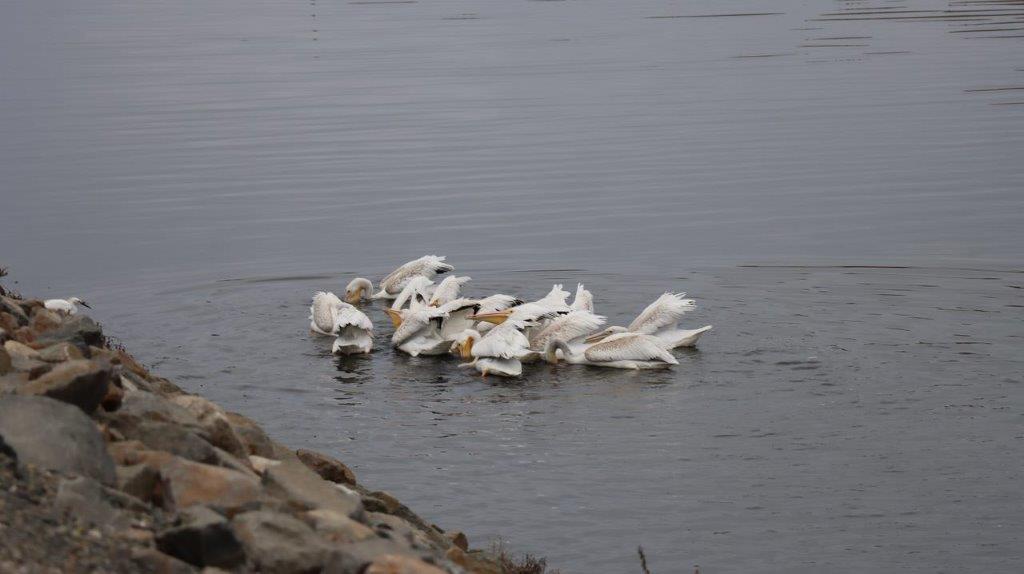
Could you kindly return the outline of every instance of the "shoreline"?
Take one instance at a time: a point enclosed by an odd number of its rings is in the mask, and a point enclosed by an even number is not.
[[[99,324],[83,314],[65,315],[46,309],[42,301],[23,297],[0,289],[0,570],[16,572],[66,572],[99,570],[114,572],[281,572],[457,574],[462,572],[540,574],[547,570],[544,561],[528,556],[516,562],[498,544],[489,549],[472,549],[464,533],[446,530],[422,518],[387,492],[367,488],[343,462],[317,452],[290,448],[270,438],[255,421],[186,391],[140,364],[122,344],[109,341]]]

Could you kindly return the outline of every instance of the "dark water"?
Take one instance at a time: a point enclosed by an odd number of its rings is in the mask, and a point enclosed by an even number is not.
[[[0,3],[0,261],[27,294],[85,296],[100,320],[159,372],[259,421],[287,443],[336,453],[370,485],[387,489],[444,527],[464,528],[477,545],[500,535],[514,548],[548,556],[564,572],[638,572],[635,545],[644,544],[652,572],[704,572],[1019,571],[1024,563],[1024,359],[1024,256],[1024,4],[1019,2],[481,1],[391,3],[302,1],[40,2]],[[307,337],[308,297],[358,274],[377,279],[403,260],[434,252],[445,254],[473,280],[471,292],[541,296],[553,282],[585,282],[612,323],[623,323],[664,290],[686,290],[700,303],[689,324],[715,324],[699,351],[681,352],[675,371],[632,373],[537,365],[521,382],[482,381],[445,360],[403,358],[386,347],[387,321],[374,309],[379,349],[370,358],[333,359],[327,341]]]

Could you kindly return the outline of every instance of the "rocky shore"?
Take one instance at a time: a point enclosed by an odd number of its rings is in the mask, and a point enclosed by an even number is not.
[[[471,549],[464,533],[444,530],[415,514],[389,493],[369,489],[339,460],[309,450],[294,450],[271,439],[254,421],[188,392],[145,368],[121,347],[110,343],[97,323],[83,314],[63,315],[46,309],[42,301],[24,298],[0,289],[0,572],[306,572],[342,574],[542,573],[544,562],[531,559],[516,563],[499,551]]]

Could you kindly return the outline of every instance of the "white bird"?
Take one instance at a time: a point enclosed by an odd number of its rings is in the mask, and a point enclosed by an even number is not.
[[[364,313],[355,307],[342,301],[331,292],[316,292],[310,310],[310,327],[313,332],[322,335],[336,337],[331,351],[336,354],[369,353],[372,349],[372,323]]]
[[[349,282],[346,288],[345,297],[345,301],[351,304],[358,304],[364,297],[369,298],[373,292],[373,286],[371,281],[365,278],[358,277]]]
[[[50,310],[69,315],[75,315],[78,311],[77,304],[91,309],[91,306],[81,299],[77,297],[71,297],[67,299],[49,299],[44,301],[45,308]]]
[[[471,280],[471,277],[465,276],[461,277],[452,275],[447,277],[438,284],[432,295],[428,304],[437,307],[459,298],[462,285]]]
[[[521,304],[496,311],[477,313],[473,318],[495,324],[500,324],[507,320],[512,319],[523,321],[536,321],[542,324],[558,315],[567,313],[571,310],[566,301],[570,294],[562,289],[562,285],[556,284],[546,296],[536,301]]]
[[[557,339],[550,341],[545,348],[544,357],[549,363],[558,364],[558,350],[568,363],[628,369],[645,369],[667,367],[678,363],[674,356],[666,349],[660,339],[650,335],[635,333],[616,333],[597,343],[585,347],[581,352],[575,351],[565,342]]]
[[[526,328],[532,326],[530,322],[511,319],[496,326],[482,336],[477,331],[469,329],[461,333],[452,346],[458,349],[460,355],[465,359],[472,358],[471,362],[462,364],[459,366],[472,366],[484,376],[491,374],[509,377],[516,377],[522,375],[522,363],[534,361],[539,357],[539,353],[531,350],[529,346],[529,340],[523,332]]]
[[[682,347],[693,346],[704,333],[712,329],[711,324],[694,330],[678,329],[678,322],[687,312],[695,308],[693,299],[684,299],[685,293],[665,293],[644,309],[628,327],[612,326],[587,338],[586,342],[591,343],[605,340],[611,335],[625,333],[639,333],[657,337],[667,349]]]
[[[434,290],[434,282],[423,276],[414,276],[407,282],[405,286],[393,301],[391,307],[393,309],[404,309],[407,305],[409,309],[416,309],[425,305]]]
[[[445,312],[433,307],[426,306],[413,310],[406,310],[386,309],[385,311],[391,318],[396,328],[391,340],[393,346],[414,357],[421,355],[438,355],[446,353],[450,348],[451,342],[444,339],[441,335],[441,328],[445,318]]]
[[[379,284],[380,290],[371,298],[378,299],[392,299],[396,297],[413,277],[422,276],[431,280],[438,275],[454,270],[453,266],[444,262],[446,258],[442,256],[428,255],[404,264],[396,269],[384,278]]]
[[[579,282],[574,299],[570,307],[573,310],[581,310],[593,312],[594,310],[593,296],[591,292],[585,289],[583,284]]]
[[[592,333],[605,323],[605,318],[583,310],[575,310],[565,315],[561,315],[553,319],[545,326],[530,336],[530,348],[542,353],[550,341],[559,340],[567,343],[571,348],[582,342],[583,338]]]

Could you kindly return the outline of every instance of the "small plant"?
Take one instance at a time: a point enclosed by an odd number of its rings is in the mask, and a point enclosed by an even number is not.
[[[521,559],[517,559],[508,552],[503,543],[500,541],[493,544],[492,548],[492,552],[501,569],[504,574],[560,574],[557,570],[548,570],[547,567],[546,559],[527,554],[523,555]]]

